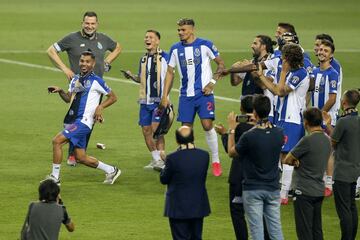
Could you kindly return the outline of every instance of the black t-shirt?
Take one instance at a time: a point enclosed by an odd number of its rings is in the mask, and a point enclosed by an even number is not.
[[[284,142],[283,130],[277,127],[267,128],[254,127],[242,135],[239,141],[235,146],[236,151],[243,160],[243,170],[244,175],[243,186],[243,190],[264,190],[273,191],[279,189],[279,172],[278,165],[280,153]]]

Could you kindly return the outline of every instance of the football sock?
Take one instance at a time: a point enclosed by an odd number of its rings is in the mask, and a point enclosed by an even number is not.
[[[52,169],[52,176],[53,176],[57,179],[59,179],[61,164],[53,164]]]
[[[280,194],[282,198],[287,198],[288,192],[290,190],[292,179],[292,175],[294,167],[286,164],[283,164],[283,169],[282,178],[281,182],[282,182],[281,192]]]
[[[160,151],[156,150],[155,150],[151,152],[152,158],[154,161],[160,160],[161,159],[160,155]]]
[[[332,176],[330,176],[326,175],[325,178],[325,183],[326,187],[331,188],[332,190],[333,179],[332,181]]]
[[[100,161],[98,161],[98,164],[97,169],[100,169],[104,171],[108,174],[109,173],[111,173],[115,171],[115,168],[114,167],[104,163]]]
[[[220,162],[218,150],[218,141],[216,132],[214,128],[210,129],[212,130],[206,131],[205,130],[206,137],[206,141],[210,149],[212,156],[212,162]]]

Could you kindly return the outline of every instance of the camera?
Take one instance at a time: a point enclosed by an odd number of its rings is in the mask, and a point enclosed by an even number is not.
[[[246,115],[236,115],[236,122],[241,123],[245,123],[250,121],[250,116]]]

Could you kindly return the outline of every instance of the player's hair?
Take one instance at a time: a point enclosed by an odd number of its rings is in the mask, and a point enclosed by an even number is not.
[[[288,43],[284,45],[281,51],[282,51],[282,55],[288,62],[292,70],[293,69],[297,69],[304,66],[304,58],[303,53],[301,48],[298,44],[292,43]]]
[[[326,46],[330,48],[331,48],[332,53],[336,52],[335,51],[335,44],[334,46],[333,42],[329,41],[324,39],[325,40],[321,40],[321,44]]]
[[[303,112],[304,121],[305,120],[307,121],[308,125],[312,127],[321,126],[323,120],[322,115],[322,114],[321,110],[315,107],[312,107],[308,109],[304,111]]]
[[[327,40],[331,42],[332,43],[334,43],[333,38],[328,34],[323,33],[321,34],[316,35],[315,40]]]
[[[180,144],[184,144],[193,143],[194,141],[194,135],[193,130],[194,129],[190,128],[190,132],[189,134],[184,136],[180,133],[179,129],[176,130],[175,134],[177,143]]]
[[[269,36],[263,35],[257,35],[256,38],[259,38],[261,44],[265,45],[266,47],[267,54],[268,53],[272,53],[274,52],[273,47],[273,46],[277,44],[277,42],[272,40]]]
[[[42,201],[48,202],[52,202],[56,201],[58,196],[60,192],[60,188],[59,187],[53,180],[49,179],[42,181],[38,188],[39,196],[39,200]]]
[[[195,26],[195,23],[193,19],[187,18],[180,18],[182,19],[178,20],[177,25],[179,26],[188,25]]]
[[[286,23],[280,22],[279,24],[278,22],[278,27],[280,27],[286,30],[284,31],[286,32],[290,32],[296,35],[295,27],[291,24],[290,23]]]
[[[253,98],[253,108],[256,113],[259,117],[260,119],[264,119],[267,118],[271,110],[271,105],[270,100],[267,96],[260,94],[256,94]]]
[[[240,104],[241,104],[241,109],[246,113],[252,113],[253,111],[253,96],[251,95],[244,95],[246,96],[242,96]]]
[[[81,55],[82,56],[91,56],[91,58],[95,60],[95,56],[93,52],[92,53],[91,49],[89,49],[87,50],[82,52]]]
[[[150,32],[155,34],[158,38],[160,41],[161,37],[161,36],[159,32],[155,30],[151,29],[150,29],[146,31],[146,33]]]
[[[96,17],[96,20],[98,20],[97,14],[93,11],[88,11],[84,13],[83,18],[83,22],[85,19],[85,17]]]
[[[347,103],[352,107],[356,107],[360,100],[360,93],[359,89],[350,89],[352,90],[347,90],[344,94],[344,96],[346,100]]]

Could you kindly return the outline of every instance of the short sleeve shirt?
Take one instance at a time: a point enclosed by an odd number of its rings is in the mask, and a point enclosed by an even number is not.
[[[324,187],[323,177],[331,151],[330,141],[328,137],[322,132],[315,132],[302,138],[290,153],[300,162],[299,167],[294,169],[293,176],[293,189],[299,191],[303,194],[307,196],[312,196],[314,197],[323,196],[325,185]]]
[[[337,143],[335,149],[334,176],[332,177],[336,180],[350,183],[355,182],[360,175],[360,117],[354,113],[354,115],[348,115],[339,119],[333,132],[331,138]]]
[[[53,45],[55,49],[59,52],[66,51],[68,55],[71,70],[76,74],[80,74],[79,61],[82,52],[90,49],[94,53],[95,57],[96,63],[94,70],[95,74],[102,77],[104,72],[104,59],[106,51],[113,51],[116,47],[117,43],[105,34],[101,33],[96,33],[95,38],[91,39],[84,37],[80,31],[71,33],[60,40]]]

